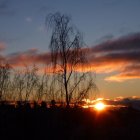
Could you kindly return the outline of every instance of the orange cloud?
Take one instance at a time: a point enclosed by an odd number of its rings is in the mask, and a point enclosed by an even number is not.
[[[26,65],[39,64],[46,64],[50,63],[51,55],[51,54],[47,52],[41,53],[40,54],[38,50],[33,48],[34,49],[30,49],[24,52],[19,52],[11,54],[7,56],[7,60],[12,66],[17,67],[21,67]]]
[[[136,33],[128,36],[124,36],[117,39],[113,39],[105,42],[98,45],[87,48],[83,48],[82,51],[85,55],[88,61],[88,63],[84,63],[84,67],[81,67],[81,65],[78,65],[75,70],[78,71],[94,71],[97,73],[108,73],[117,72],[118,74],[108,77],[107,76],[105,80],[110,81],[122,82],[128,80],[136,79],[140,79],[140,73],[139,75],[140,67],[140,33]],[[21,67],[25,65],[38,64],[38,65],[45,64],[50,64],[51,60],[51,53],[49,52],[44,52],[42,53],[38,50],[34,48],[31,49],[24,52],[19,52],[12,54],[9,55],[5,57],[6,59],[12,66],[17,67]],[[0,50],[4,49],[6,47],[2,44],[0,44]]]
[[[117,39],[107,41],[96,46],[93,46],[87,56],[89,61],[90,62],[92,67],[99,73],[103,73],[118,72],[118,74],[106,78],[105,80],[110,81],[122,82],[128,80],[136,79],[140,79],[140,73],[139,75],[140,67],[140,33],[136,33],[131,35],[122,37]]]
[[[140,69],[140,65],[136,65],[138,66],[129,66],[125,67],[122,71],[121,70],[119,74],[111,76],[105,79],[105,80],[110,81],[123,82],[127,80],[138,79],[140,79],[140,71],[139,71]]]

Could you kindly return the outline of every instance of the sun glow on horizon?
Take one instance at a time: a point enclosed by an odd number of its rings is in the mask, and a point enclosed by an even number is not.
[[[105,104],[103,102],[99,102],[97,103],[96,103],[94,107],[95,107],[96,110],[100,111],[105,109]]]

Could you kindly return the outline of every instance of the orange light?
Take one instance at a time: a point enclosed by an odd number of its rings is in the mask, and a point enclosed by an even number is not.
[[[100,111],[105,109],[105,104],[101,102],[98,103],[94,105],[96,106],[94,106],[96,110]]]

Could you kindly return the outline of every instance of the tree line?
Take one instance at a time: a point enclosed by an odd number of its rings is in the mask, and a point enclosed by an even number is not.
[[[73,25],[69,16],[59,13],[55,13],[53,14],[49,14],[46,19],[46,26],[51,30],[51,36],[49,48],[51,53],[51,61],[49,65],[44,67],[44,72],[40,74],[39,69],[40,67],[35,65],[31,66],[26,66],[23,68],[18,70],[11,67],[10,64],[4,63],[0,63],[0,100],[29,101],[29,100],[42,101],[40,100],[49,101],[54,100],[65,103],[68,108],[71,103],[77,103],[84,98],[89,98],[90,94],[93,94],[95,89],[97,89],[95,82],[95,73],[89,71],[85,71],[84,67],[88,62],[86,55],[83,50],[85,46],[82,35]],[[51,68],[51,73],[46,70]]]

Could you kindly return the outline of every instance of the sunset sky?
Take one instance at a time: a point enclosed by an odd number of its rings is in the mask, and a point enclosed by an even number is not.
[[[16,67],[17,66],[21,65],[21,63],[32,63],[45,64],[49,58],[48,46],[50,37],[50,34],[48,30],[45,26],[45,18],[49,13],[53,13],[58,11],[66,14],[71,16],[73,24],[83,33],[85,43],[86,43],[90,51],[87,57],[91,65],[91,69],[96,72],[96,79],[97,85],[100,91],[100,96],[107,98],[114,98],[120,96],[126,97],[135,96],[140,96],[140,0],[0,0],[0,59],[7,61]]]

